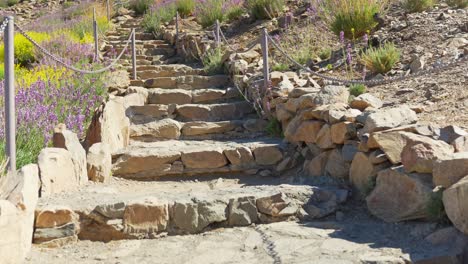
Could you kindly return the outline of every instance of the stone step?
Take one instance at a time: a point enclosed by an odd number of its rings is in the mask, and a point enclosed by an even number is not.
[[[148,91],[148,100],[147,100],[149,104],[179,104],[177,105],[186,104],[192,104],[220,103],[225,102],[232,99],[240,98],[240,92],[235,88],[220,88],[187,90],[183,89],[172,89],[150,88]]]
[[[211,179],[207,181],[168,182],[138,182],[112,178],[109,183],[89,184],[84,186],[78,191],[59,194],[40,198],[36,210],[34,243],[42,247],[56,247],[75,242],[77,239],[107,242],[115,240],[157,238],[164,235],[181,235],[202,233],[220,227],[230,227],[286,221],[292,221],[306,217],[310,219],[319,218],[336,211],[339,205],[347,199],[348,192],[342,189],[317,187],[305,185],[291,185],[282,183],[279,179],[268,177],[251,176],[242,178],[244,184],[238,183],[238,179]],[[309,216],[306,211],[315,212]]]
[[[201,121],[185,122],[180,122],[173,120],[169,113],[167,117],[162,117],[157,120],[149,120],[147,116],[136,115],[132,119],[132,124],[130,127],[130,136],[133,141],[150,142],[172,139],[229,139],[251,137],[251,138],[265,135],[266,121],[254,119],[235,120],[212,122]],[[155,114],[165,115],[164,110]]]
[[[192,75],[186,75],[188,76],[170,77],[166,77],[152,78],[145,81],[145,88],[164,88],[168,89],[172,88],[189,89],[187,90],[194,89],[212,88],[214,87],[221,88],[226,86],[230,83],[229,76],[225,75],[202,76]]]
[[[222,175],[261,169],[268,169],[272,170],[285,158],[285,145],[283,145],[281,139],[263,138],[257,138],[255,139],[239,139],[226,141],[204,140],[169,140],[154,142],[143,142],[133,141],[131,145],[124,149],[113,155],[113,175],[122,178],[144,180],[156,180],[162,177],[171,176],[216,175]]]
[[[154,45],[168,45],[166,41],[162,40],[136,40],[136,44],[139,45],[149,44]],[[117,45],[126,43],[126,39],[124,40],[118,39],[114,40],[114,38],[110,38],[107,43],[110,45]]]
[[[245,101],[235,101],[235,102],[211,104],[153,104],[129,106],[126,112],[127,116],[136,124],[141,124],[159,120],[167,117],[172,118],[178,121],[186,122],[199,121],[205,121],[210,122],[236,120],[251,116],[255,116],[255,111],[249,103]]]
[[[189,66],[181,64],[173,64],[171,65],[163,65],[141,66],[137,66],[138,76],[142,79],[149,79],[163,77],[176,77],[188,75],[206,75],[202,68],[193,68]],[[153,57],[148,57],[151,58]]]

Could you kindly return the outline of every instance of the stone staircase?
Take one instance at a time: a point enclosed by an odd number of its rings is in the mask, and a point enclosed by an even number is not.
[[[145,96],[145,105],[130,105],[126,112],[131,122],[130,133],[131,141],[130,146],[113,154],[113,176],[135,179],[157,179],[164,176],[185,176],[201,174],[209,174],[214,175],[230,173],[245,173],[254,174],[262,170],[269,170],[263,174],[269,174],[274,171],[276,165],[284,159],[284,147],[279,139],[268,138],[265,133],[266,121],[259,119],[253,107],[243,99],[232,83],[228,75],[207,75],[200,65],[192,65],[173,63],[179,61],[174,47],[148,33],[143,33],[137,29],[137,54],[139,55],[137,63],[137,79],[131,82],[132,89],[141,91]],[[121,50],[126,38],[132,27],[138,26],[138,20],[129,20],[114,33],[110,34],[111,40],[107,50]]]
[[[333,213],[339,204],[346,200],[348,191],[335,187],[325,188],[302,185],[290,185],[288,179],[283,179],[280,174],[298,159],[297,153],[288,156],[287,145],[283,144],[282,139],[269,137],[265,133],[266,122],[258,117],[252,107],[242,99],[227,75],[208,76],[198,65],[180,64],[174,49],[164,42],[138,29],[138,78],[127,87],[123,96],[125,111],[110,111],[108,115],[126,115],[130,121],[130,141],[128,146],[112,153],[112,177],[103,183],[89,182],[78,190],[41,197],[36,212],[34,243],[47,247],[57,247],[77,239],[99,241],[127,239],[157,238],[166,234],[170,235],[199,233],[220,227],[230,227],[311,218],[319,218]],[[114,32],[109,34],[109,45],[104,48],[107,52],[120,49],[138,20],[129,20]],[[111,138],[116,140],[126,134],[115,128]]]

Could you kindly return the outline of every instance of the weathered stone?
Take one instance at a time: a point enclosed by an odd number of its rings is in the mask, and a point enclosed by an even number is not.
[[[356,122],[356,118],[362,114],[362,112],[360,110],[356,109],[347,109],[344,113],[343,118],[345,121],[352,122]]]
[[[466,202],[468,198],[468,174],[459,181],[443,192],[443,201],[445,210],[449,218],[456,228],[465,234],[468,234],[468,220],[466,216],[468,213],[468,205]]]
[[[349,177],[351,182],[353,186],[357,189],[363,194],[368,194],[373,189],[375,180],[378,172],[390,166],[390,164],[386,163],[382,163],[377,165],[372,163],[371,159],[366,153],[359,152],[355,155],[351,164]]]
[[[192,101],[192,93],[190,90],[178,89],[159,89],[149,89],[148,100],[149,104],[190,104]]]
[[[130,133],[129,131],[130,123],[129,119],[126,115],[126,109],[123,98],[119,97],[113,97],[111,96],[107,103],[97,111],[92,120],[86,136],[85,147],[87,149],[95,143],[102,142],[106,143],[109,146],[111,153],[126,147],[129,143],[129,137]]]
[[[386,109],[382,109],[368,115],[365,121],[364,131],[369,132],[381,131],[383,130],[414,123],[418,120],[416,113],[407,106],[399,106],[401,107]]]
[[[342,151],[342,155],[345,162],[352,162],[352,161],[357,153],[358,153],[358,143],[355,141],[347,141],[343,146]]]
[[[35,228],[54,228],[62,226],[71,223],[76,223],[78,219],[78,215],[71,209],[65,206],[50,205],[40,209],[36,210],[35,217]]]
[[[467,175],[468,175],[468,152],[463,152],[461,153],[456,153],[451,156],[444,159],[435,161],[433,165],[433,179],[434,185],[438,186],[442,186],[447,188],[454,184]]]
[[[457,138],[450,144],[454,147],[455,151],[456,152],[468,152],[468,136],[462,136]]]
[[[183,233],[198,233],[211,224],[219,222],[227,221],[227,212],[226,214],[227,204],[220,201],[202,201],[197,203],[182,203],[176,202],[173,206],[171,216],[172,216],[171,221],[173,221],[175,227]]]
[[[105,79],[105,87],[110,91],[118,90],[121,89],[125,89],[130,86],[130,81],[128,72],[124,70],[117,70],[119,71],[114,71],[107,75]]]
[[[401,162],[401,153],[406,145],[406,138],[402,132],[391,132],[387,133],[376,133],[372,135],[373,140],[380,149],[386,154],[388,158],[393,164],[397,164]],[[369,143],[370,139],[368,142]]]
[[[55,127],[53,137],[53,146],[56,148],[62,148],[67,150],[70,152],[75,172],[75,176],[78,177],[78,181],[80,185],[85,184],[88,180],[88,175],[86,167],[86,153],[84,149],[80,143],[77,135],[71,131],[67,130],[64,124],[60,124]]]
[[[311,87],[297,87],[291,91],[288,95],[289,98],[298,98],[305,94],[310,94],[317,93],[321,90],[320,89]]]
[[[65,225],[53,228],[40,228],[35,230],[34,235],[34,243],[41,244],[39,243],[49,242],[58,239],[68,238],[71,237],[76,238],[76,236],[79,231],[79,226],[75,223],[67,223]]]
[[[350,167],[349,163],[346,162],[343,157],[341,149],[337,148],[333,150],[332,150],[329,157],[325,168],[326,174],[334,178],[341,179],[347,179],[349,175]]]
[[[332,142],[336,144],[344,144],[345,141],[348,140],[355,138],[357,133],[355,124],[351,122],[342,122],[334,124],[331,127],[331,132],[330,130]]]
[[[16,173],[9,173],[0,177],[0,245],[0,256],[2,256],[2,263],[11,264],[22,263],[29,252],[31,248],[31,239],[33,235],[34,223],[34,211],[37,203],[40,184],[38,167],[34,163],[23,167]]]
[[[278,163],[278,162],[282,160],[283,156],[282,152],[275,146],[263,146],[259,147],[256,147],[253,151],[256,163],[260,165],[274,165]]]
[[[467,136],[468,134],[468,133],[461,128],[457,126],[450,125],[441,129],[440,130],[440,135],[439,139],[445,141],[445,142],[450,144],[456,139],[463,136]]]
[[[230,200],[228,210],[228,224],[231,226],[245,226],[249,225],[258,221],[258,214],[257,210],[255,197],[241,197],[239,198]]]
[[[316,138],[321,128],[324,123],[321,121],[312,120],[308,121],[302,121],[300,117],[296,116],[289,124],[286,128],[284,134],[286,139],[290,142],[309,142],[316,143]]]
[[[41,181],[41,196],[47,196],[53,194],[77,189],[80,184],[78,178],[75,173],[74,166],[70,152],[61,148],[45,148],[40,153],[38,159]]]
[[[95,207],[93,211],[94,211],[107,218],[112,219],[123,219],[125,210],[126,208],[126,203],[122,202],[117,202],[119,203],[101,204]]]
[[[401,166],[381,171],[378,174],[375,188],[372,192],[366,199],[368,208],[373,215],[387,222],[398,222],[406,220],[419,219],[428,217],[427,206],[430,200],[432,189],[431,174],[406,174]]]
[[[227,164],[227,160],[223,153],[222,149],[218,149],[208,149],[204,150],[196,149],[184,151],[182,152],[181,157],[183,164],[188,168],[202,169],[209,168],[217,168],[225,166]]]
[[[231,164],[241,166],[249,165],[254,163],[255,161],[252,153],[250,149],[246,147],[239,147],[235,149],[228,149],[224,151],[225,156],[226,156]]]
[[[108,146],[104,143],[97,143],[90,147],[87,157],[87,167],[89,179],[96,182],[108,182],[112,176],[111,172],[112,162],[112,157]]]
[[[337,196],[342,194],[341,190],[334,191],[332,190],[328,190],[320,188],[314,189],[314,194],[307,202],[303,207],[308,214],[307,218],[312,219],[317,219],[322,218],[335,212],[339,203],[345,201],[347,196],[347,191],[344,195],[344,200]]]
[[[298,109],[300,105],[300,99],[291,98],[287,100],[284,105],[286,110],[293,113],[297,112]]]
[[[210,122],[204,122],[198,121],[196,122],[189,122],[184,124],[181,131],[182,135],[187,136],[191,136],[209,134],[220,134],[231,131],[240,126],[239,122],[232,121]]]
[[[141,173],[146,171],[150,171],[154,172],[163,171],[170,169],[170,164],[179,159],[180,159],[181,155],[179,151],[173,150],[161,150],[155,151],[150,149],[146,149],[137,149],[129,151],[125,153],[118,157],[113,166],[113,173],[116,175],[121,175]]]
[[[311,161],[304,163],[304,170],[307,174],[309,176],[315,177],[324,176],[325,174],[325,170],[328,160],[329,154],[330,156],[331,151],[325,151],[311,160]]]
[[[132,137],[149,136],[157,138],[170,139],[178,139],[181,133],[180,131],[182,127],[180,123],[174,120],[169,118],[164,119],[160,120],[138,125],[132,125],[130,128],[130,133]]]
[[[279,193],[268,197],[258,198],[256,201],[258,211],[262,213],[270,216],[277,217],[293,215],[299,210],[298,206],[290,202],[284,193]]]
[[[330,125],[326,124],[324,125],[323,125],[317,136],[315,141],[318,146],[323,149],[330,149],[335,147],[335,145],[332,141]]]
[[[350,106],[363,112],[366,108],[370,107],[376,109],[381,108],[383,104],[381,100],[368,93],[366,93],[358,96],[351,101]]]
[[[401,153],[401,161],[404,167],[407,172],[432,173],[433,167],[433,161],[445,158],[449,156],[453,151],[453,147],[442,141],[434,140],[430,138],[410,133],[404,133],[404,137],[406,138],[406,145],[403,149]]]
[[[132,233],[143,233],[160,232],[165,231],[168,225],[169,219],[169,211],[168,204],[165,202],[159,201],[155,198],[149,197],[143,200],[139,201],[130,202],[125,208],[123,218],[123,222],[126,228],[130,229]]]
[[[376,150],[370,153],[369,158],[372,164],[380,164],[384,162],[388,161],[388,159],[385,153],[379,149],[380,150]]]
[[[318,93],[314,99],[314,105],[312,106],[324,105],[328,105],[338,103],[344,103],[344,104],[348,103],[349,94],[349,90],[344,86],[339,86],[330,85],[326,86]]]
[[[243,127],[247,130],[251,132],[264,132],[266,129],[268,125],[268,121],[267,120],[259,119],[249,119],[244,122]]]

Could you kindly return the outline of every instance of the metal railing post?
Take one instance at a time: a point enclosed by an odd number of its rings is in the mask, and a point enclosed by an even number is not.
[[[96,18],[96,11],[94,7],[93,10],[93,29],[95,45],[95,61],[99,61],[99,52],[98,35],[98,28]]]
[[[137,80],[137,76],[136,59],[137,61],[136,54],[136,43],[135,30],[133,27],[132,32],[132,67],[133,80]]]
[[[15,85],[14,72],[14,18],[9,15],[7,25],[4,32],[4,64],[5,86],[5,120],[6,150],[6,154],[9,160],[8,167],[9,171],[16,171],[16,127],[15,104],[15,90],[14,83]]]
[[[177,49],[177,48],[179,40],[179,14],[180,13],[176,12],[176,19],[175,23],[176,29],[176,37],[175,41],[176,51]]]
[[[107,22],[110,22],[110,1],[108,0],[106,0],[106,4],[107,16]]]
[[[270,82],[269,69],[269,60],[268,55],[269,57],[268,46],[268,34],[266,29],[263,29],[262,35],[261,38],[261,44],[263,60],[263,66],[264,84],[264,88],[266,92],[267,90]]]
[[[219,47],[220,45],[220,25],[219,20],[216,20],[216,26],[215,24],[216,28],[215,30],[216,46]]]

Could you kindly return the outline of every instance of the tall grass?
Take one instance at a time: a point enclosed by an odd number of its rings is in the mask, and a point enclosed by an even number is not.
[[[248,9],[255,18],[260,19],[270,19],[278,16],[278,14],[282,12],[285,5],[285,0],[246,0],[247,6]]]
[[[154,0],[131,0],[129,6],[132,10],[134,10],[137,15],[142,15],[146,13],[154,2]]]
[[[384,13],[388,4],[388,0],[312,0],[312,8],[317,11],[318,15],[322,17],[329,25],[331,30],[338,36],[342,30],[344,33],[345,37],[349,39],[358,38],[366,34],[366,32],[371,31],[378,25],[378,21],[376,20],[375,15]]]
[[[400,52],[393,43],[387,43],[382,46],[377,48],[370,47],[366,52],[361,55],[361,60],[365,67],[374,73],[385,73],[391,70],[394,65],[399,61],[400,57]]]
[[[191,15],[195,8],[196,2],[195,0],[177,0],[176,3],[177,10],[182,17],[187,17],[190,15]]]
[[[216,47],[218,48],[211,49],[206,52],[202,57],[202,61],[204,68],[204,70],[207,74],[211,75],[220,74],[224,72],[224,65],[222,60],[224,53],[225,50],[221,47]]]
[[[431,8],[435,5],[437,1],[435,0],[403,0],[403,2],[402,3],[404,8],[409,12],[421,12]]]

